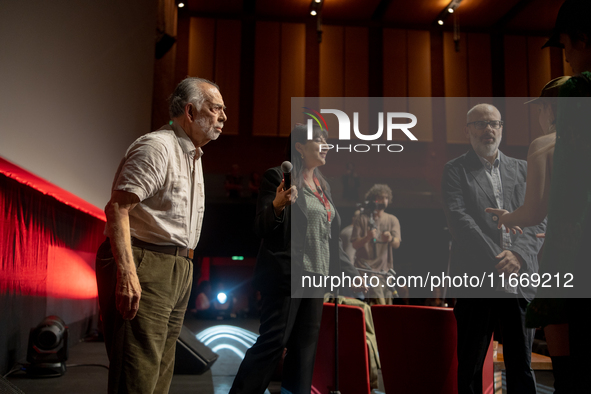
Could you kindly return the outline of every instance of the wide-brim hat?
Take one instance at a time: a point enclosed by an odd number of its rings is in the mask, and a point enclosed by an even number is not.
[[[542,89],[539,97],[535,98],[524,103],[525,104],[530,104],[534,103],[536,104],[542,102],[546,98],[554,98],[559,97],[559,93],[561,86],[571,78],[567,76],[562,76],[549,81]]]
[[[580,29],[584,31],[588,30],[591,25],[591,0],[566,0],[560,8],[555,24],[549,39],[542,48],[551,47],[555,47],[562,48],[563,46],[560,42],[560,34],[568,32],[573,32]]]

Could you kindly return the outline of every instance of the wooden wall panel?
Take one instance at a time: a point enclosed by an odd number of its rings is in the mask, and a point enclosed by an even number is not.
[[[241,50],[241,21],[235,20],[226,20],[220,19],[216,21],[216,34],[215,67],[214,80],[220,87],[227,110],[228,120],[224,127],[224,134],[229,135],[237,135],[239,131],[240,66]]]
[[[259,21],[256,25],[255,50],[254,100],[253,127],[253,136],[277,136],[279,133],[279,92],[280,70],[280,35],[281,27],[279,22],[265,22]]]
[[[464,32],[460,36],[460,50],[456,51],[452,32],[445,32],[443,37],[444,55],[444,89],[446,100],[446,139],[448,143],[467,143],[465,132],[466,114],[469,108],[469,103],[468,66],[467,36]]]
[[[280,89],[279,106],[280,110],[279,119],[279,136],[288,136],[294,125],[291,125],[291,97],[304,97],[305,93],[305,24],[287,23],[281,23],[281,49],[280,72]]]
[[[216,31],[215,27],[216,23],[215,19],[192,17],[190,21],[188,68],[188,75],[194,77],[199,77],[211,80],[214,80],[214,65],[216,45],[215,35]]]
[[[319,85],[320,98],[345,97],[345,28],[341,26],[335,26],[327,25],[323,27],[322,43],[320,45],[320,77]],[[332,108],[343,109],[344,105],[344,99],[320,99],[319,108]],[[324,116],[328,124],[329,138],[338,138],[338,123],[334,115]]]
[[[367,97],[369,93],[369,29],[364,27],[345,27],[344,38],[344,92],[344,97]],[[371,119],[376,119],[378,110],[369,108],[367,100],[355,101],[355,105],[349,105],[352,103],[349,99],[345,101],[344,111],[349,114],[352,122],[354,122],[353,112],[359,112],[358,127],[360,132],[364,134],[374,134],[377,129],[377,123],[375,123],[376,130],[372,130],[370,126]]]
[[[528,88],[527,44],[525,36],[506,36],[504,40],[505,54],[505,89],[507,97],[527,97],[529,93]]]
[[[549,48],[540,49],[546,41],[546,38],[536,37],[527,37],[528,57],[529,90],[529,97],[537,97],[540,93],[544,85],[551,79],[550,60],[550,52]]]
[[[431,39],[429,31],[407,30],[407,37],[408,59],[408,96],[411,98],[409,102],[408,111],[417,117],[418,122],[412,131],[419,141],[426,142],[433,142],[432,111],[431,100],[423,99],[411,99],[414,97],[431,97]],[[401,133],[397,133],[401,140],[407,140],[407,137]]]
[[[323,26],[322,42],[320,45],[320,97],[344,97],[344,56],[345,52],[344,39],[344,28],[341,26],[328,26]]]
[[[408,92],[407,41],[407,34],[406,30],[394,29],[386,29],[383,29],[383,93],[384,97],[408,97]]]
[[[468,96],[473,97],[492,97],[492,62],[491,55],[490,34],[471,33],[467,34],[468,74]]]
[[[444,32],[444,73],[445,97],[466,97],[469,95],[468,80],[468,74],[467,35],[463,32],[460,37],[460,51],[456,52],[455,47],[455,43],[453,39],[453,33],[449,32]]]
[[[344,81],[346,97],[367,97],[369,92],[369,85],[368,81],[369,69],[369,40],[368,42],[369,29],[364,27],[345,27],[345,54],[344,59],[345,77]]]
[[[431,68],[430,35],[428,31],[422,31],[410,30],[407,32],[408,42],[408,86],[409,97],[431,97]]]
[[[507,97],[521,97],[525,98],[529,96],[529,76],[527,38],[523,36],[505,36],[504,42],[505,50],[505,89]],[[529,134],[530,123],[529,116],[523,116],[527,109],[520,106],[506,105],[504,117],[505,123],[503,132],[506,143],[511,146],[528,146],[530,141]]]

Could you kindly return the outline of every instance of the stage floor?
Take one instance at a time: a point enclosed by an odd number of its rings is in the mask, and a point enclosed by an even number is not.
[[[103,342],[81,342],[69,348],[68,370],[61,378],[33,379],[27,377],[25,373],[19,372],[9,375],[8,380],[26,394],[61,394],[65,393],[82,394],[103,394],[107,392],[107,369],[100,366],[73,366],[91,364],[107,366],[108,362]],[[171,385],[170,393],[177,394],[227,394],[233,381],[241,360],[239,353],[247,350],[243,345],[240,349],[237,345],[235,350],[224,348],[216,351],[220,356],[209,371],[201,375],[174,375]],[[197,334],[211,327],[221,325],[229,325],[250,331],[258,335],[258,319],[200,320],[187,316],[185,324],[190,330]],[[553,377],[551,371],[535,371],[538,384],[538,393],[545,394],[553,393]],[[280,394],[280,382],[271,382],[266,394]],[[380,388],[372,392],[376,394],[384,393],[383,384],[380,371]]]

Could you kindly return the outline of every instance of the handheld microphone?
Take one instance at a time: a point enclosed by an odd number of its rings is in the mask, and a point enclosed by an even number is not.
[[[288,161],[284,161],[281,165],[281,169],[283,174],[284,184],[284,190],[288,190],[291,186],[291,171],[293,167],[293,165]]]

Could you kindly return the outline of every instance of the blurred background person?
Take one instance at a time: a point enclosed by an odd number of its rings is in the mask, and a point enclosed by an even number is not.
[[[254,171],[253,171],[250,176],[249,182],[248,186],[251,197],[251,198],[256,199],[258,196],[258,192],[260,187],[261,181],[261,176],[258,172]]]
[[[242,176],[240,172],[240,168],[238,164],[234,164],[230,173],[227,174],[224,186],[228,197],[233,198],[240,198],[243,189],[242,180]]]
[[[211,305],[210,298],[211,300],[211,285],[209,281],[203,280],[198,286],[197,291],[197,295],[195,303],[195,308],[191,311],[198,317],[209,317],[208,312],[210,311]]]
[[[393,249],[399,248],[401,240],[401,232],[399,220],[393,215],[384,212],[392,198],[392,191],[386,184],[376,184],[365,195],[365,202],[362,213],[354,217],[351,239],[351,244],[356,251],[355,256],[355,267],[383,272],[393,269]],[[391,305],[393,292],[387,284],[386,278],[382,275],[374,275],[379,282],[379,286],[371,286],[368,296],[370,304]]]
[[[357,173],[355,172],[354,163],[348,162],[346,165],[346,170],[342,177],[343,191],[343,198],[346,200],[356,202],[358,201],[360,180]]]

